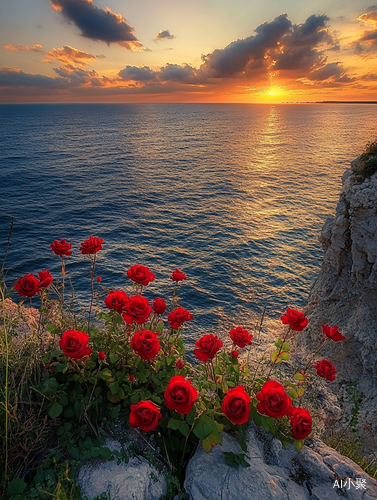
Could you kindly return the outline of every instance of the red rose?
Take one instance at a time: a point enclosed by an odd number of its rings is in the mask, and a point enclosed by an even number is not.
[[[340,327],[336,326],[331,327],[327,325],[322,325],[322,330],[324,335],[332,340],[336,342],[340,341],[345,340],[345,336],[344,336],[339,332],[339,328]]]
[[[177,360],[175,365],[178,370],[179,368],[179,370],[183,368],[184,367],[184,363],[180,360]]]
[[[303,313],[296,311],[298,310],[290,309],[288,307],[286,314],[282,316],[281,317],[282,322],[285,324],[289,324],[291,329],[295,331],[301,331],[306,327],[308,323],[308,319],[305,317]]]
[[[216,336],[212,334],[206,334],[194,344],[199,348],[194,350],[194,353],[199,360],[206,362],[210,359],[212,360],[217,352],[219,351],[223,344],[223,342]]]
[[[227,418],[234,424],[242,424],[248,421],[251,409],[249,404],[252,400],[245,390],[243,386],[237,386],[227,392],[222,403],[222,411]]]
[[[177,269],[172,273],[170,279],[176,282],[187,279],[185,274],[184,273]]]
[[[192,386],[190,381],[186,381],[182,375],[177,375],[172,377],[166,389],[164,394],[166,405],[168,408],[176,411],[180,414],[189,414],[196,400],[198,395],[198,391]]]
[[[140,401],[135,405],[131,404],[131,410],[129,418],[130,423],[130,427],[137,428],[137,427],[146,432],[151,430],[157,427],[159,419],[163,417],[155,404],[149,401]]]
[[[298,440],[302,440],[306,438],[311,433],[312,427],[312,420],[309,411],[305,409],[301,408],[291,407],[289,411],[290,418],[290,422],[292,427],[292,433],[294,438]]]
[[[101,276],[97,276],[96,281],[97,279],[97,281],[99,284],[102,280]]]
[[[99,351],[98,354],[98,359],[102,361],[105,360],[106,356],[104,352],[103,351]]]
[[[40,282],[35,278],[33,274],[30,273],[17,280],[16,285],[15,283],[14,288],[18,293],[21,297],[31,297],[40,292]]]
[[[102,247],[103,240],[104,239],[91,236],[90,237],[80,244],[80,251],[83,255],[88,254],[94,254],[103,248]]]
[[[258,412],[273,418],[281,418],[287,415],[289,408],[291,405],[291,398],[285,393],[284,388],[281,384],[275,381],[267,381],[263,386],[260,392],[255,396],[259,401],[257,408]]]
[[[39,279],[40,281],[39,286],[41,289],[49,287],[53,281],[53,277],[51,276],[50,271],[46,270],[44,271],[42,271],[38,272]]]
[[[184,309],[184,308],[180,306],[175,310],[168,314],[168,320],[170,324],[171,328],[176,329],[181,327],[184,322],[194,319],[194,318],[190,313],[189,311]]]
[[[135,381],[135,377],[132,373],[130,376],[129,374],[129,380],[130,382],[134,382]]]
[[[106,307],[111,310],[116,310],[120,315],[124,309],[125,310],[126,306],[128,303],[130,299],[129,298],[124,291],[120,290],[122,291],[111,291],[107,297],[104,300]]]
[[[230,336],[235,345],[243,349],[246,345],[250,345],[253,335],[248,332],[247,330],[243,330],[241,326],[239,326],[230,331]]]
[[[238,351],[233,351],[235,350],[231,351],[231,357],[234,358],[238,358],[239,354]]]
[[[157,354],[160,349],[160,343],[157,337],[156,333],[152,332],[148,330],[141,331],[143,332],[136,331],[134,335],[131,340],[131,346],[134,351],[144,360],[153,359]]]
[[[320,361],[319,361],[312,367],[316,369],[316,371],[319,376],[324,378],[329,381],[334,381],[337,371],[336,369],[331,362],[325,359]]]
[[[146,286],[152,281],[155,279],[155,275],[151,272],[150,273],[149,268],[141,265],[134,265],[128,270],[127,271],[127,276],[133,281],[139,284]]]
[[[65,355],[65,356],[70,357],[74,360],[78,360],[83,358],[85,356],[89,355],[93,352],[87,345],[89,340],[89,336],[83,331],[67,330],[69,331],[64,332],[59,342],[60,347]]]
[[[164,299],[162,298],[156,297],[153,301],[153,309],[156,314],[160,315],[164,314],[165,311],[167,306]]]
[[[135,296],[130,298],[125,306],[125,311],[122,315],[127,324],[131,324],[134,322],[138,324],[144,324],[148,318],[150,314],[152,309],[149,305],[148,300],[144,297],[139,296]]]
[[[72,248],[72,244],[68,243],[63,239],[59,242],[58,240],[54,240],[54,242],[50,245],[53,252],[57,255],[64,255],[68,256],[72,255],[72,251],[69,250]]]

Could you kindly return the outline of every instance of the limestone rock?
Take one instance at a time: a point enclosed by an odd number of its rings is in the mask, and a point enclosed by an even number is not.
[[[377,497],[377,481],[368,476],[358,465],[324,444],[318,439],[313,439],[298,452],[293,445],[284,448],[277,439],[270,440],[264,431],[252,424],[248,428],[246,460],[251,464],[248,468],[241,467],[236,469],[226,465],[223,451],[242,453],[237,440],[223,432],[223,446],[216,446],[207,454],[200,445],[187,468],[184,486],[191,500],[216,500],[220,499],[255,500],[334,500],[341,498],[353,500],[359,499],[370,500]],[[347,478],[356,485],[361,480],[365,480],[366,489],[358,488],[350,483],[344,484]],[[340,479],[344,480],[341,487]]]
[[[165,479],[144,457],[134,457],[127,463],[121,463],[118,465],[116,459],[102,463],[92,464],[87,464],[81,467],[77,476],[77,480],[82,490],[82,495],[87,497],[90,500],[104,492],[109,493],[111,500],[158,500],[167,493],[167,488]],[[112,451],[121,451],[122,445],[114,439],[104,444]]]
[[[338,371],[336,381],[329,385],[342,405],[344,425],[353,408],[359,404],[359,432],[365,448],[372,451],[377,450],[377,173],[360,184],[355,183],[354,172],[350,167],[342,177],[343,184],[336,210],[335,217],[326,221],[319,239],[325,250],[322,267],[318,277],[311,289],[305,313],[310,321],[308,327],[296,337],[296,348],[302,352],[312,352],[320,345],[322,334],[322,325],[338,326],[346,341],[328,343],[321,353],[321,358],[330,359]],[[351,397],[352,383],[361,392],[360,397]],[[359,157],[351,165],[356,168],[360,161]]]

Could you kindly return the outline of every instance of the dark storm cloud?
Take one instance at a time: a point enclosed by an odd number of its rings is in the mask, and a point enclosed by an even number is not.
[[[62,78],[53,78],[38,74],[32,74],[23,72],[17,69],[9,68],[0,68],[0,87],[27,87],[52,88],[57,89],[62,88],[66,88],[67,84],[66,80]]]
[[[240,39],[231,43],[223,49],[217,49],[212,53],[202,56],[205,68],[214,78],[228,77],[245,71],[249,65],[256,61],[262,61],[267,50],[276,47],[277,43],[283,35],[289,31],[292,25],[286,14],[282,14],[269,23],[264,23],[256,28],[255,32],[258,33],[244,39]]]
[[[56,11],[61,11],[65,18],[76,25],[81,31],[81,35],[92,40],[105,42],[109,45],[112,43],[116,43],[130,50],[134,50],[143,46],[137,39],[134,34],[134,30],[125,20],[122,16],[111,11],[109,8],[101,9],[95,6],[91,0],[49,0]]]
[[[150,81],[156,78],[157,73],[148,67],[127,66],[118,73],[120,78],[127,81],[130,80],[144,82]]]
[[[171,40],[175,39],[176,37],[176,36],[172,34],[171,35],[169,30],[161,30],[157,33],[156,40],[156,41]]]
[[[293,26],[289,33],[282,37],[281,42],[281,50],[273,57],[276,59],[275,70],[295,71],[299,73],[306,73],[315,66],[319,66],[323,65],[326,59],[323,53],[323,46],[326,45],[331,48],[334,48],[335,42],[327,30],[326,25],[329,19],[326,15],[318,16],[312,15],[301,25],[297,25]]]

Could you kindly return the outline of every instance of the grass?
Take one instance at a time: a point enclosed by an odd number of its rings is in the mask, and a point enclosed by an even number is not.
[[[363,456],[361,451],[362,447],[361,441],[353,436],[348,432],[343,432],[335,433],[327,437],[322,437],[323,442],[344,456],[349,458],[357,464],[368,474],[373,478],[377,478],[377,457],[373,458]]]
[[[361,162],[358,166],[354,168],[355,178],[358,183],[362,183],[363,182],[377,172],[377,140],[367,144],[361,156]]]

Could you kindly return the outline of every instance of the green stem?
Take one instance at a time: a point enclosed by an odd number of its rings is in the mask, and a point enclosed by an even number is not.
[[[96,258],[96,254],[95,253],[91,263],[91,297],[89,313],[88,322],[88,336],[90,333],[90,322],[92,309],[94,293],[94,271]]]

